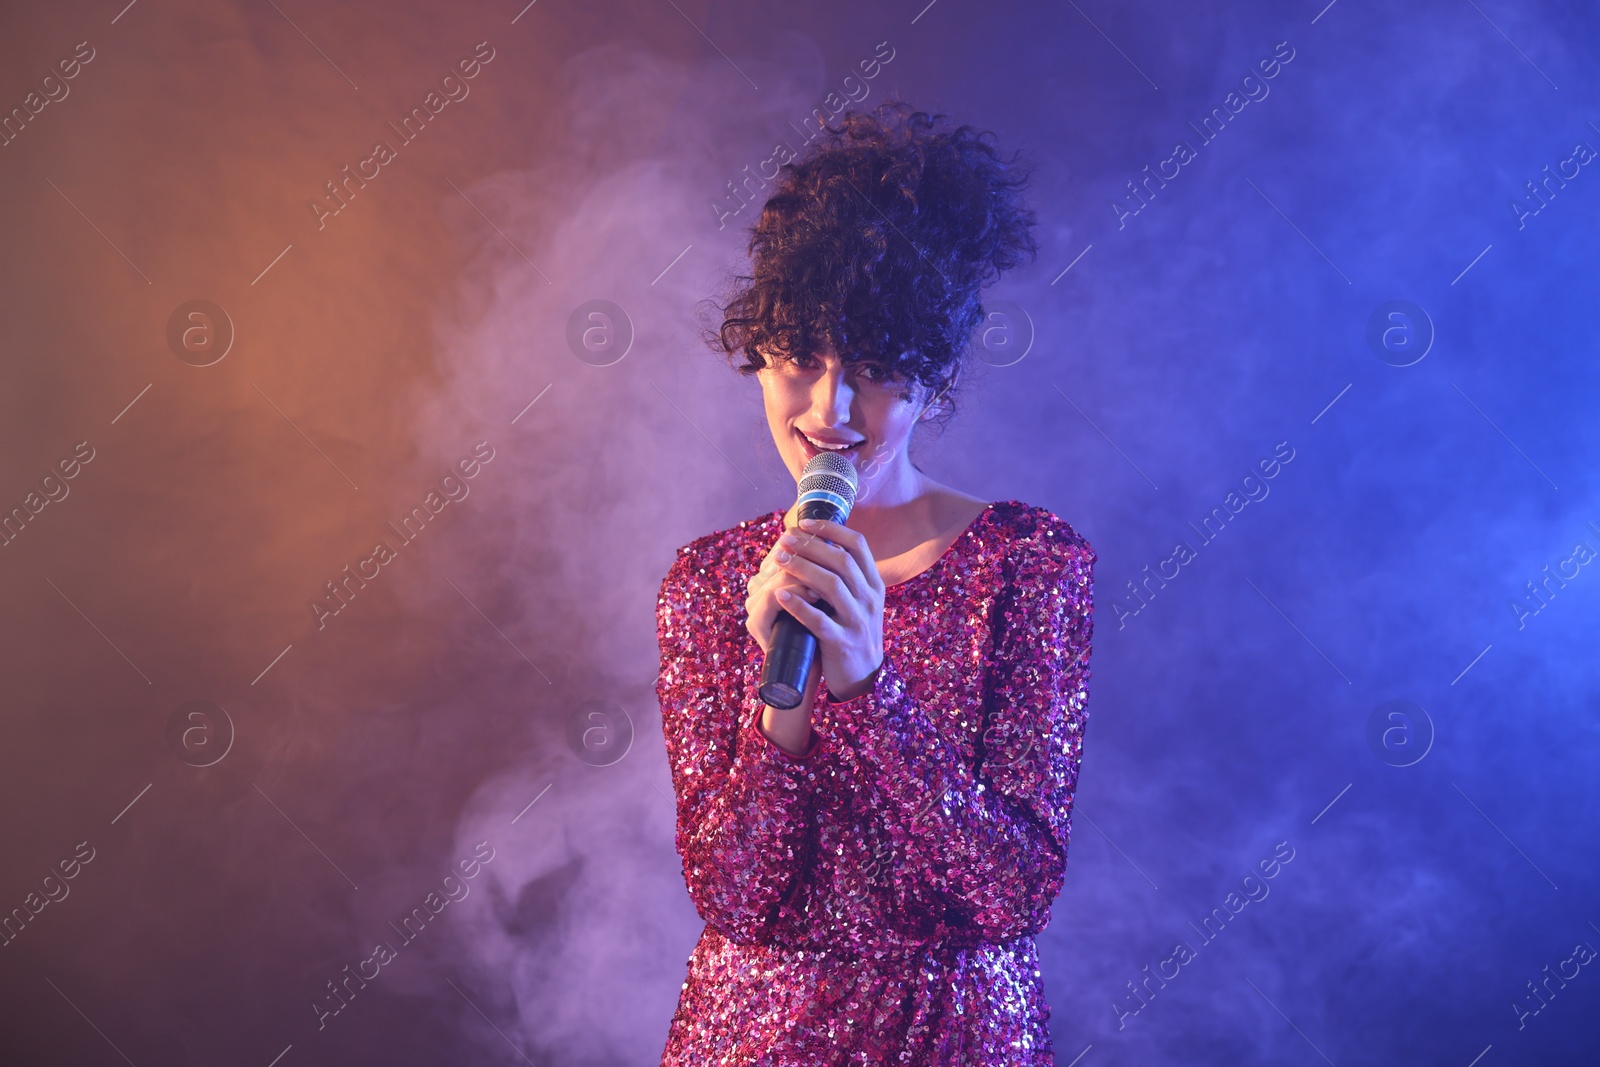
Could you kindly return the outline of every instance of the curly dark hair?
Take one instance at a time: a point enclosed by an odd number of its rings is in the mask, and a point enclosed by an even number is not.
[[[972,333],[985,314],[978,294],[1002,272],[1037,256],[1034,213],[1021,197],[1030,173],[1016,155],[1004,160],[991,142],[995,135],[964,125],[949,131],[944,114],[921,112],[895,97],[868,112],[846,111],[836,125],[824,124],[811,152],[781,167],[776,186],[750,233],[751,275],[738,275],[719,329],[708,331],[707,342],[720,349],[740,374],[753,374],[774,361],[832,346],[847,363],[874,362],[903,382],[916,381],[943,398],[945,417],[955,410],[951,397]]]

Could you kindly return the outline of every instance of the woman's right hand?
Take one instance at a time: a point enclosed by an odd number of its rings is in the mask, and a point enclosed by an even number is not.
[[[775,557],[781,546],[775,541],[764,558],[757,572],[747,582],[748,595],[745,604],[747,615],[746,628],[765,654],[770,651],[777,614],[784,608],[777,596],[778,591],[786,589],[812,603],[820,599],[820,595],[807,584],[778,566]]]
[[[774,557],[781,547],[775,542],[764,558],[757,572],[747,582],[748,595],[746,601],[747,629],[765,655],[770,651],[777,615],[784,608],[776,596],[784,588],[814,604],[821,595],[797,577],[779,568]],[[811,741],[811,716],[820,682],[821,655],[814,658],[801,703],[791,710],[765,707],[759,723],[761,731],[772,742],[791,754],[799,754],[807,750]]]

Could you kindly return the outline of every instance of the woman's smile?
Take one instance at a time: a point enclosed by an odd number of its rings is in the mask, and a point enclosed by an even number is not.
[[[815,438],[796,427],[795,435],[799,442],[804,456],[804,462],[808,463],[815,456],[823,452],[831,452],[843,455],[855,462],[855,456],[862,452],[865,442],[864,438],[844,445],[848,439],[827,435],[821,435]]]

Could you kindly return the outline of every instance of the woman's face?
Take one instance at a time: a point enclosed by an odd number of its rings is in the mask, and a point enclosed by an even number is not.
[[[860,482],[857,500],[865,500],[885,477],[896,478],[911,470],[907,451],[915,425],[928,404],[928,390],[918,383],[888,376],[884,367],[870,363],[845,364],[830,346],[788,359],[771,360],[756,374],[762,387],[767,420],[779,452],[797,482],[810,459],[824,449],[812,444],[807,435],[822,445],[855,445],[841,453],[856,466]]]

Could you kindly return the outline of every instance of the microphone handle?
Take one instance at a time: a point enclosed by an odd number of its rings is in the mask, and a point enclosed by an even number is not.
[[[772,707],[785,710],[798,706],[803,700],[805,687],[818,651],[818,644],[815,636],[787,611],[780,610],[775,619],[772,643],[764,661],[758,692],[764,703]],[[808,500],[802,506],[796,519],[817,518],[840,522],[840,511],[829,502],[821,500]],[[836,611],[824,600],[819,599],[813,606],[832,617]]]
[[[761,698],[767,705],[781,709],[795,708],[803,701],[805,683],[809,678],[818,649],[818,643],[814,635],[787,611],[780,610],[775,620],[772,644],[764,662],[759,691]],[[818,600],[814,606],[831,617],[835,611],[825,600]]]

